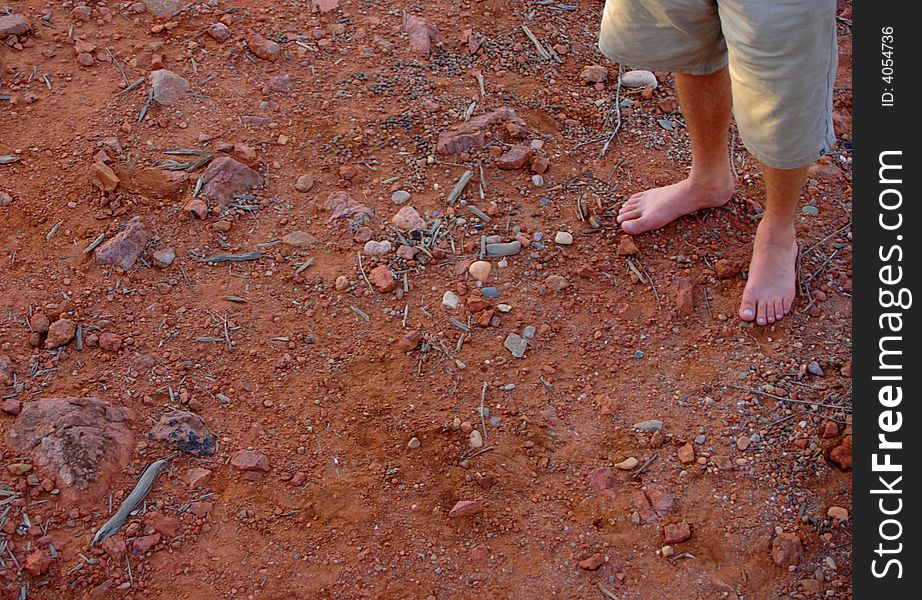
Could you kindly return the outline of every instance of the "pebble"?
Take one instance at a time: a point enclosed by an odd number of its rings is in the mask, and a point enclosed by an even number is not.
[[[451,291],[446,291],[443,296],[442,300],[442,304],[445,308],[452,309],[456,309],[460,302],[460,297],[455,293]]]
[[[771,555],[775,563],[780,567],[785,568],[798,565],[801,561],[803,557],[803,546],[799,537],[792,533],[784,533],[777,534],[772,543]]]
[[[499,157],[496,162],[498,168],[506,170],[513,170],[522,168],[528,163],[531,156],[531,151],[529,147],[520,145],[515,145]]]
[[[50,325],[45,343],[45,348],[51,350],[55,349],[68,343],[73,339],[76,333],[76,323],[69,319],[59,319]]]
[[[625,72],[621,76],[621,84],[625,87],[632,88],[647,87],[655,89],[658,84],[656,77],[651,71],[645,70],[634,70]]]
[[[838,521],[847,521],[849,517],[849,511],[843,507],[835,506],[831,506],[826,513],[828,517]]]
[[[670,545],[666,545],[661,548],[661,555],[666,558],[670,557],[674,555],[675,551],[674,547]]]
[[[270,468],[269,458],[259,452],[251,450],[241,450],[234,455],[231,461],[231,465],[241,471],[259,471],[268,472]]]
[[[363,248],[363,253],[370,256],[377,256],[386,255],[390,253],[392,249],[392,244],[389,240],[379,241],[373,240],[366,242]]]
[[[521,242],[517,241],[503,243],[491,244],[486,244],[486,254],[492,257],[509,256],[518,254],[522,247]]]
[[[475,261],[469,266],[468,271],[471,276],[478,281],[483,282],[489,279],[492,268],[491,264],[486,261]]]
[[[290,246],[295,248],[304,249],[310,248],[312,246],[317,242],[316,238],[305,232],[301,231],[294,231],[285,235],[282,241],[286,246]]]
[[[629,470],[633,469],[638,466],[639,462],[636,457],[629,457],[623,461],[614,465],[616,469],[625,470]]]
[[[803,213],[808,215],[815,216],[819,214],[819,210],[818,207],[811,205],[806,205],[801,209]]]
[[[750,446],[751,442],[751,438],[746,436],[739,436],[736,442],[736,446],[739,451],[744,451]]]
[[[666,525],[664,528],[664,536],[666,544],[670,545],[682,542],[690,539],[691,535],[689,524],[683,520],[678,523]]]
[[[530,325],[523,328],[522,333],[522,337],[528,340],[533,339],[536,334],[536,328]]]
[[[476,449],[483,448],[484,442],[481,432],[477,429],[473,429],[469,435],[469,444],[471,448]]]
[[[160,268],[168,268],[175,260],[176,254],[173,248],[163,248],[152,253],[152,258],[154,265]]]
[[[476,515],[486,509],[481,500],[459,500],[449,512],[448,514],[449,518],[453,518]]]
[[[817,361],[811,361],[807,366],[807,372],[815,376],[821,377],[825,376],[825,372]]]
[[[549,275],[544,281],[544,285],[549,289],[553,291],[561,291],[569,286],[569,281],[565,277],[558,275]]]
[[[593,64],[592,65],[588,65],[583,68],[580,74],[580,78],[583,82],[592,84],[599,83],[604,83],[608,78],[609,74],[607,68],[601,65]]]
[[[481,293],[484,297],[488,298],[495,299],[500,297],[500,292],[494,287],[485,287],[481,289]]]
[[[579,562],[579,567],[584,570],[594,571],[598,569],[603,565],[605,561],[603,556],[599,553],[596,553],[591,556]]]
[[[519,358],[523,357],[528,344],[527,340],[515,333],[509,333],[504,342],[504,347],[511,352],[514,357]]]
[[[498,304],[496,308],[502,313],[507,313],[511,312],[513,306],[503,303],[500,304]]]
[[[638,254],[639,250],[635,243],[630,235],[625,234],[620,237],[619,245],[616,252],[617,256],[632,256]]]
[[[639,422],[634,424],[632,428],[644,432],[661,431],[664,422],[654,419]]]
[[[395,214],[391,221],[396,226],[402,230],[407,231],[421,230],[426,228],[426,221],[421,217],[416,209],[411,206],[404,206]]]
[[[678,449],[677,454],[680,461],[684,464],[688,464],[694,462],[695,458],[695,454],[693,445],[691,443],[687,443]]]
[[[414,437],[409,440],[407,447],[410,449],[416,449],[420,448],[421,444],[420,440],[416,437]]]
[[[532,182],[534,186],[539,187],[543,187],[545,183],[543,176],[538,174],[536,174],[532,176]]]
[[[394,203],[401,204],[407,202],[411,197],[410,193],[404,190],[396,190],[391,196],[391,198]]]
[[[5,207],[10,205],[13,200],[11,196],[6,192],[0,192],[0,207]]]
[[[562,245],[571,245],[573,242],[573,236],[570,232],[560,231],[555,236],[555,243]]]
[[[189,91],[190,85],[187,80],[172,71],[165,69],[160,69],[150,73],[149,78],[153,93],[153,100],[159,104],[165,106],[169,106],[175,104],[184,98]]]
[[[296,190],[303,192],[307,192],[312,188],[314,184],[314,180],[312,176],[308,174],[305,174],[298,177],[295,186]]]

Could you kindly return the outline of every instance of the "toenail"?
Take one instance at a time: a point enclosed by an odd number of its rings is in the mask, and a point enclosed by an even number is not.
[[[743,315],[747,317],[752,317],[753,315],[753,311],[749,309],[745,309],[743,312]]]

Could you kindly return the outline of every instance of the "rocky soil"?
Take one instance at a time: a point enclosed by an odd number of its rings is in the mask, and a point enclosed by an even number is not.
[[[835,94],[836,149],[812,169],[796,225],[800,236],[799,297],[792,315],[773,327],[754,328],[735,317],[764,196],[756,164],[732,133],[737,192],[732,202],[632,240],[614,222],[618,207],[634,191],[679,180],[689,165],[688,141],[670,73],[620,74],[595,48],[601,1],[487,0],[480,2],[180,0],[113,1],[7,0],[0,10],[0,582],[7,598],[701,598],[850,598],[851,338],[851,6],[839,2],[840,65]],[[101,528],[158,459],[149,493],[114,532]]]

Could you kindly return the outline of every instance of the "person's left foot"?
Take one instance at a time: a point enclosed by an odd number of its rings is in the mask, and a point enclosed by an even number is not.
[[[758,227],[746,286],[743,295],[739,313],[740,318],[745,321],[754,321],[759,325],[771,324],[781,320],[791,309],[795,295],[796,263],[798,249],[792,227],[772,228],[763,220]]]

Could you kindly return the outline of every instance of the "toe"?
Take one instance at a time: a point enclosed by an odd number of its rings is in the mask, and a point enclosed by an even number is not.
[[[624,220],[621,224],[623,230],[632,235],[640,234],[650,229],[647,218],[640,213],[637,217],[629,220]]]
[[[775,320],[779,321],[783,318],[786,313],[783,306],[784,304],[784,299],[779,299],[774,302],[774,310]]]
[[[783,314],[786,315],[790,313],[792,306],[793,301],[789,298],[783,298],[782,300]]]
[[[744,295],[740,306],[739,315],[742,320],[748,322],[752,322],[756,316],[756,305],[754,301],[748,297]]]
[[[636,208],[619,213],[616,222],[620,223],[631,220],[636,219],[642,215],[642,211],[637,208]]]
[[[766,302],[762,301],[757,303],[756,312],[756,321],[758,325],[764,325],[767,323],[766,310]]]

